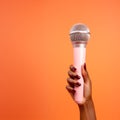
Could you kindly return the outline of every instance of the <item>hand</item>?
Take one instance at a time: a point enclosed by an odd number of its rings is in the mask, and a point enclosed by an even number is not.
[[[92,95],[92,88],[91,81],[86,68],[86,64],[85,64],[79,69],[81,69],[82,75],[84,82],[84,88],[83,92],[84,92],[83,100],[80,104],[80,105],[84,105],[86,102],[87,101],[90,99],[91,99]],[[69,78],[67,78],[68,86],[67,84],[66,88],[74,100],[74,95],[76,91],[75,91],[74,87],[79,87],[80,85],[80,83],[76,80],[80,79],[80,75],[79,77],[78,74],[76,72],[76,68],[72,65],[71,64],[70,69],[68,72]]]

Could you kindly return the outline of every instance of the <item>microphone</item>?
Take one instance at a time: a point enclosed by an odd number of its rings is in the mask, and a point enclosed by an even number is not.
[[[84,95],[83,91],[84,87],[84,82],[81,72],[81,66],[85,63],[86,59],[85,60],[86,56],[86,46],[88,41],[90,37],[90,32],[88,28],[85,24],[79,23],[77,24],[75,24],[70,30],[70,38],[72,43],[73,49],[74,65],[77,69],[76,71],[77,73],[80,77],[81,78],[77,81],[81,84],[79,87],[75,87],[75,92],[76,90],[74,97],[75,102],[79,104],[83,102],[83,97],[84,99],[83,95]]]

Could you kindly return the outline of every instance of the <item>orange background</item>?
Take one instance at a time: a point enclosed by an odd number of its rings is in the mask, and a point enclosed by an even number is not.
[[[72,45],[69,39],[69,31],[72,25],[79,22],[84,23],[90,28],[91,34],[91,38],[87,46],[87,68],[91,77],[93,85],[93,96],[98,120],[120,120],[120,93],[119,95],[120,87],[120,46],[120,1],[118,0],[73,0],[15,0],[0,0],[0,120],[79,120],[79,112],[77,106],[73,101],[65,88],[66,84],[67,73],[69,65],[73,63]]]

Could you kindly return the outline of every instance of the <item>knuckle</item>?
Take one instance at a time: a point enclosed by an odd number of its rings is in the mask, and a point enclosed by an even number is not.
[[[69,69],[70,67],[70,70],[73,66],[74,65],[70,65]]]
[[[68,71],[68,75],[72,74],[70,72],[72,71]]]
[[[67,78],[67,81],[69,81],[69,78]]]

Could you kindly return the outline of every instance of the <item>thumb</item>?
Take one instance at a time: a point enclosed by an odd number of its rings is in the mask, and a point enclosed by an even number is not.
[[[85,64],[81,66],[82,77],[83,77],[85,83],[89,81],[89,77],[86,67],[86,63],[83,63]]]

